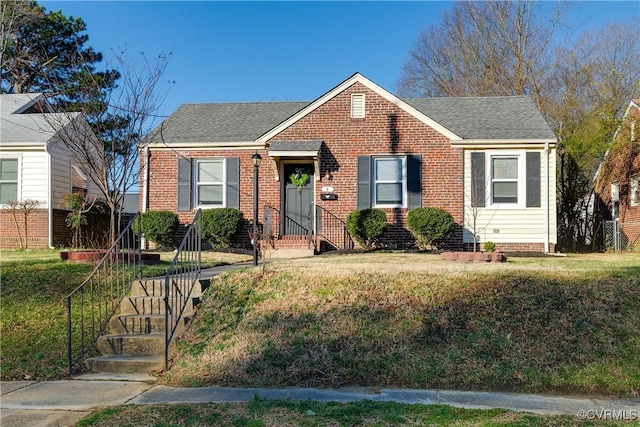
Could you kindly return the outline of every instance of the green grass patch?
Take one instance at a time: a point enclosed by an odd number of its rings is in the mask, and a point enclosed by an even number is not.
[[[49,250],[35,250],[31,251],[0,251],[0,290],[2,298],[0,309],[0,346],[1,374],[3,380],[46,380],[62,378],[68,374],[67,361],[67,319],[66,296],[86,279],[95,265],[67,262],[61,260],[59,251]],[[164,254],[160,263],[143,267],[143,277],[153,277],[165,274],[173,253]],[[217,259],[210,258],[203,260],[203,268],[221,264],[223,258]]]
[[[511,412],[497,409],[491,410],[462,409],[441,405],[402,404],[389,402],[385,403],[376,403],[369,401],[349,403],[323,403],[304,401],[265,401],[255,400],[248,403],[220,404],[185,404],[140,406],[130,405],[107,409],[92,415],[78,422],[77,427],[90,426],[94,427],[109,426],[133,427],[146,426],[205,426],[213,425],[222,427],[253,426],[389,426],[525,426],[610,426],[622,424],[617,422],[579,420],[571,416],[542,416]]]
[[[174,366],[161,380],[170,385],[212,385],[262,387],[322,387],[355,386],[458,389],[593,394],[628,396],[640,388],[640,275],[640,260],[634,254],[618,255],[597,254],[562,258],[516,258],[503,265],[446,263],[426,254],[366,254],[274,262],[263,276],[257,269],[230,274],[206,293],[200,311],[179,346],[180,353]]]

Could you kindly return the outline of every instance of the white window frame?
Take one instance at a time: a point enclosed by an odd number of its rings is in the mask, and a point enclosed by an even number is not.
[[[488,200],[487,207],[495,209],[526,209],[526,151],[522,150],[486,150],[486,181],[488,184]],[[511,203],[495,203],[494,200],[493,158],[516,158],[518,166],[517,175],[517,202]],[[514,180],[496,180],[496,182],[505,182]]]
[[[8,156],[0,156],[1,160],[10,159],[17,160],[17,176],[16,183],[17,189],[16,193],[17,201],[21,201],[21,183],[22,159],[20,155],[14,156]],[[4,182],[11,183],[14,181],[13,180],[9,181],[2,181],[0,176],[0,182]],[[6,206],[6,203],[0,203],[0,206]]]
[[[351,118],[358,119],[365,118],[366,112],[366,98],[364,93],[352,93],[351,96]]]
[[[635,175],[631,177],[630,184],[630,206],[636,206],[640,205],[640,175]]]
[[[196,210],[199,208],[204,209],[212,209],[226,207],[227,203],[227,166],[225,158],[196,158],[194,163],[193,172],[193,199]],[[198,180],[198,175],[199,165],[203,163],[222,163],[222,182],[210,182],[206,181],[200,182]],[[220,185],[222,189],[222,202],[220,205],[202,204],[199,203],[199,188],[204,185]]]
[[[408,203],[407,182],[407,156],[372,156],[372,172],[371,176],[372,196],[372,207],[377,208],[406,208]],[[376,180],[377,170],[377,160],[388,160],[390,159],[399,160],[402,162],[402,174],[401,181],[391,180]],[[401,182],[402,188],[402,203],[398,204],[394,203],[377,203],[377,183],[396,183]]]

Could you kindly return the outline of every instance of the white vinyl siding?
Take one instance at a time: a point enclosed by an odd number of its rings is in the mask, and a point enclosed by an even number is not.
[[[374,207],[405,207],[406,203],[406,157],[381,157],[373,159],[373,203]]]
[[[357,94],[351,94],[351,118],[365,118],[365,95],[361,93]]]
[[[640,204],[640,177],[636,175],[631,178],[630,185],[630,205],[632,206],[636,206]]]
[[[195,185],[195,195],[194,199],[198,208],[204,208],[221,207],[225,206],[225,163],[224,159],[209,159],[205,160],[197,160],[194,170],[195,175],[194,179]]]
[[[548,164],[549,169],[548,176],[544,178],[544,152],[540,150],[542,158],[540,162],[541,184],[541,207],[520,207],[508,204],[492,205],[490,191],[491,181],[487,179],[487,207],[471,207],[471,151],[465,151],[464,183],[465,187],[464,198],[464,227],[463,238],[465,243],[473,243],[473,223],[475,214],[476,230],[480,242],[491,241],[495,243],[545,243],[545,234],[548,230],[550,243],[556,243],[556,206],[555,177],[556,173],[555,150],[549,151]],[[487,158],[491,159],[492,155],[503,155],[510,156],[513,151],[505,152],[498,150],[485,150]],[[545,224],[545,197],[549,207],[548,215],[549,223]],[[526,189],[521,189],[521,194],[524,199]],[[543,183],[549,182],[548,189]],[[523,158],[525,151],[521,151]],[[487,171],[489,178],[491,172]],[[490,164],[488,159],[486,165]]]

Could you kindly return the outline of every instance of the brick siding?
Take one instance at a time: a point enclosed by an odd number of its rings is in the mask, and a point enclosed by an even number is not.
[[[452,148],[448,139],[363,85],[356,83],[303,118],[273,137],[269,142],[280,141],[322,140],[320,180],[315,182],[316,204],[325,208],[342,220],[356,208],[357,166],[357,157],[363,155],[389,155],[422,154],[422,205],[443,208],[450,212],[457,223],[462,223],[462,186],[463,154],[462,149]],[[251,162],[252,150],[199,151],[178,149],[174,151],[151,150],[148,195],[148,210],[169,210],[177,213],[180,223],[186,224],[191,221],[194,212],[176,212],[177,202],[177,167],[179,155],[190,158],[209,157],[240,157],[240,209],[247,220],[243,234],[248,237],[253,207],[253,167]],[[262,160],[259,178],[260,198],[259,218],[262,218],[264,204],[280,208],[281,183],[276,181],[267,150],[259,150]],[[413,242],[413,238],[406,228],[407,209],[382,209],[386,214],[390,225],[383,241],[391,245],[406,246]],[[362,119],[351,119],[350,114],[351,93],[366,93],[366,117]],[[327,185],[333,186],[339,199],[328,201],[320,200],[321,188]],[[462,240],[462,229],[455,233],[454,246],[460,247]],[[332,175],[329,182],[325,178],[326,171]]]

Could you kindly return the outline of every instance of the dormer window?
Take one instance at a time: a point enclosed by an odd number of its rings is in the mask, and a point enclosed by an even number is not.
[[[351,118],[365,118],[365,95],[361,93],[356,94],[351,94]]]

